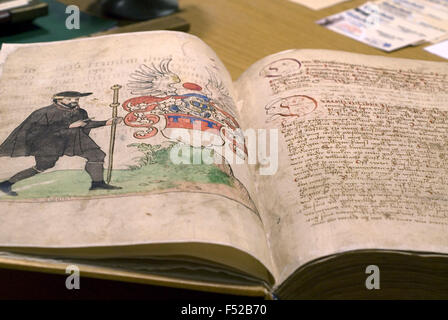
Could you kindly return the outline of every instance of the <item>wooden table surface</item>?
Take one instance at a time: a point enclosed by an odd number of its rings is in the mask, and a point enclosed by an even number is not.
[[[351,0],[323,10],[315,11],[286,0],[179,0],[181,12],[177,14],[191,24],[190,33],[199,37],[212,47],[227,67],[234,80],[247,68],[253,63],[267,55],[284,50],[296,48],[333,49],[360,53],[427,60],[442,61],[446,60],[422,50],[427,44],[402,49],[392,53],[386,53],[336,33],[316,24],[315,21],[335,13],[363,4],[367,0]],[[88,12],[93,7],[97,0],[60,0],[64,2],[79,5],[81,9]]]

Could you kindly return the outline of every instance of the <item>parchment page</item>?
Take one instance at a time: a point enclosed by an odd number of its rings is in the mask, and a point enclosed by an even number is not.
[[[229,245],[247,252],[270,268],[270,256],[261,220],[248,191],[250,187],[245,167],[228,160],[220,147],[234,146],[235,137],[229,134],[239,128],[230,76],[216,54],[198,38],[179,32],[147,32],[35,45],[5,45],[3,49],[0,103],[0,194],[0,246],[63,247],[111,246],[148,243],[193,241]],[[63,105],[63,97],[79,97],[79,106]],[[113,107],[116,107],[117,118],[114,136],[112,125]],[[77,121],[85,122],[85,127],[70,128]],[[219,162],[206,162],[206,152],[210,158],[223,160]],[[242,152],[236,146],[230,154],[235,155]],[[111,168],[111,181],[106,179]],[[108,189],[103,184],[117,188]],[[104,173],[97,173],[104,167]]]
[[[279,170],[272,176],[256,175],[257,193],[260,199],[259,209],[266,226],[275,261],[283,280],[302,264],[318,257],[353,249],[380,248],[448,253],[448,143],[448,64],[386,58],[339,52],[311,50],[290,50],[268,57],[252,65],[237,82],[244,128],[278,129],[279,135]]]

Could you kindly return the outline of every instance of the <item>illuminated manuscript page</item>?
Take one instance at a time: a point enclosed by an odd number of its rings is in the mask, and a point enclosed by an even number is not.
[[[291,50],[267,57],[251,66],[237,82],[240,111],[244,128],[279,129],[279,169],[273,176],[256,176],[257,193],[260,197],[258,205],[266,226],[275,261],[279,270],[281,282],[299,266],[315,258],[348,250],[378,248],[448,253],[448,64],[395,59],[338,52],[310,50]]]
[[[238,126],[231,79],[224,66],[212,50],[196,37],[176,32],[152,32],[120,35],[37,45],[7,45],[3,47],[0,110],[0,139],[2,143],[12,136],[12,142],[1,148],[0,167],[0,180],[4,181],[29,168],[41,169],[30,178],[33,169],[22,174],[28,177],[13,184],[12,191],[18,195],[2,194],[0,200],[0,246],[15,247],[73,247],[110,246],[155,243],[199,242],[223,244],[243,250],[272,270],[271,260],[262,223],[249,192],[251,188],[245,167],[224,161],[219,165],[210,164],[174,165],[169,158],[172,142],[180,140],[189,148],[188,141],[175,136],[175,128],[191,134],[193,122],[212,129],[208,142],[193,146],[208,149],[230,142],[223,134],[223,127],[228,132]],[[30,138],[28,129],[20,129],[14,137],[14,130],[33,112],[52,104],[55,93],[70,91],[92,94],[80,98],[79,106],[87,111],[90,121],[103,121],[112,117],[113,90],[111,86],[120,85],[118,115],[126,120],[116,125],[111,185],[123,188],[118,190],[89,190],[91,181],[84,169],[86,160],[75,146],[67,156],[67,147],[52,167],[48,159],[38,165],[34,156],[37,151],[48,156],[51,148],[39,144],[39,139]],[[104,168],[108,169],[110,154],[111,126],[100,126],[90,130],[88,137],[105,153]],[[55,106],[30,127],[54,122]],[[19,150],[14,157],[11,150],[22,143],[25,134],[30,151]],[[66,135],[67,127],[48,134]],[[210,108],[210,101],[221,110]],[[211,136],[218,139],[213,146]]]

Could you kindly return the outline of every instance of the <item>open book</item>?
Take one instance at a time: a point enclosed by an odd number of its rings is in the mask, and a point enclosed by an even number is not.
[[[234,294],[287,298],[400,297],[447,297],[448,288],[448,64],[388,58],[322,50],[291,50],[272,55],[253,64],[235,83],[215,53],[201,40],[186,33],[156,31],[40,44],[4,45],[1,51],[0,106],[0,266],[63,273],[67,265],[78,265],[81,275]],[[380,273],[380,290],[368,290],[369,267],[377,266]]]

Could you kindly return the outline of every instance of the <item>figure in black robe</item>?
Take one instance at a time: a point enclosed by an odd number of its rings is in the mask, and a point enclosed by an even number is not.
[[[79,107],[78,98],[92,94],[69,91],[59,93],[53,96],[53,104],[34,111],[8,137],[0,146],[0,156],[16,157],[29,156],[34,156],[36,165],[20,172],[0,184],[0,191],[13,196],[18,194],[12,190],[12,184],[35,175],[53,167],[61,156],[80,156],[87,160],[85,169],[90,176],[92,181],[90,190],[99,189],[119,189],[121,188],[105,184],[103,176],[103,166],[105,154],[89,135],[91,129],[108,125],[113,121],[120,122],[122,118],[111,119],[107,121],[92,121],[85,110]]]

